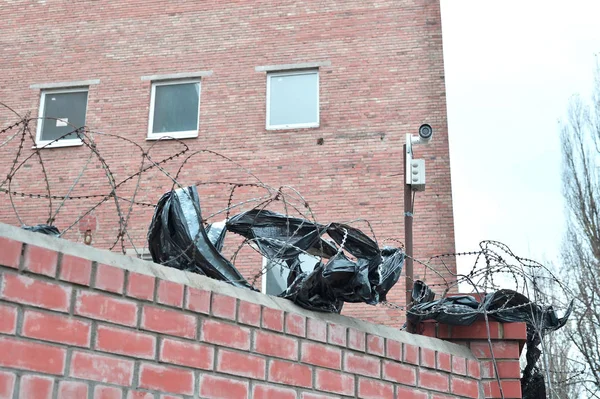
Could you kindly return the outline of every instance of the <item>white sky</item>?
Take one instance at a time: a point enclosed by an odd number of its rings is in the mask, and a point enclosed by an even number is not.
[[[557,261],[565,226],[561,184],[561,160],[558,121],[565,114],[569,98],[576,93],[588,95],[592,84],[596,53],[600,53],[600,0],[547,1],[529,0],[488,1],[484,0],[441,0],[454,208],[457,251],[475,250],[482,239],[494,239],[505,243],[518,255],[542,261]],[[467,267],[459,263],[459,272]]]
[[[505,242],[516,254],[542,261],[557,261],[565,224],[561,185],[561,160],[557,122],[565,113],[570,96],[576,93],[588,94],[592,83],[596,52],[600,54],[600,0],[441,0],[448,111],[456,242],[457,251],[473,251],[484,238]]]

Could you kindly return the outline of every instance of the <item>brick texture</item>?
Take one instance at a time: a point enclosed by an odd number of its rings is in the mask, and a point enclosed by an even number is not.
[[[54,384],[54,379],[36,375],[25,375],[21,377],[20,384],[19,399],[35,398],[44,399],[52,399],[52,392]]]
[[[58,397],[62,399],[77,399],[86,398],[88,394],[88,386],[85,382],[67,381],[60,381],[58,387]]]
[[[68,317],[63,315],[30,311],[26,311],[24,318],[22,330],[22,335],[31,338],[77,346],[90,347],[91,326],[91,322]]]
[[[156,351],[156,337],[133,330],[103,325],[99,325],[96,331],[96,342],[95,349],[99,351],[120,354],[128,356],[149,359],[154,358]]]
[[[177,307],[183,307],[184,286],[180,284],[168,281],[160,281],[158,286],[157,297],[157,301],[162,304]]]
[[[213,320],[204,320],[202,327],[202,339],[207,342],[224,346],[245,350],[250,349],[250,329]]]
[[[118,388],[109,386],[96,385],[94,389],[94,394],[93,399],[122,399],[122,390]]]
[[[139,385],[142,388],[159,390],[160,391],[189,395],[193,394],[194,384],[194,373],[190,370],[162,366],[151,364],[142,364],[140,368]]]
[[[89,285],[91,277],[92,265],[91,261],[89,260],[69,255],[63,255],[61,264],[60,279],[83,285]]]
[[[141,326],[144,329],[161,333],[189,338],[193,338],[196,336],[197,324],[197,320],[195,317],[173,310],[148,306],[144,306],[142,315]]]
[[[209,370],[213,368],[214,354],[214,348],[210,346],[200,344],[187,341],[183,341],[167,338],[163,338],[161,347],[160,356],[161,361],[178,365],[191,367],[199,369],[204,369]]]
[[[5,399],[12,399],[13,397],[14,387],[16,379],[15,373],[0,371],[0,398]]]
[[[217,367],[217,371],[229,374],[264,380],[265,379],[266,359],[261,357],[244,353],[235,352],[231,351],[221,350],[218,356]]]
[[[67,286],[57,284],[39,280],[34,278],[22,275],[5,274],[3,277],[3,283],[0,289],[0,297],[8,301],[26,304],[46,309],[61,311],[68,311],[72,288]]]
[[[134,361],[116,357],[76,351],[72,355],[69,375],[73,377],[101,382],[110,383],[118,385],[130,386],[132,382]]]
[[[349,0],[341,2],[254,2],[248,1],[204,2],[201,8],[189,2],[173,2],[163,11],[164,3],[156,1],[101,2],[37,2],[22,8],[21,1],[3,4],[4,23],[12,28],[0,31],[0,42],[15,44],[3,48],[1,99],[23,116],[30,111],[37,117],[41,92],[29,88],[30,84],[100,79],[100,84],[89,87],[86,123],[94,131],[121,135],[142,147],[105,135],[96,144],[118,180],[139,171],[142,151],[150,150],[155,162],[175,153],[176,142],[146,142],[152,82],[140,80],[140,76],[211,70],[215,73],[201,80],[199,137],[184,140],[190,153],[209,148],[237,161],[273,187],[292,185],[306,197],[317,219],[324,222],[350,220],[360,217],[371,221],[376,237],[403,237],[402,185],[389,175],[401,173],[404,133],[415,133],[422,123],[430,123],[436,132],[430,145],[417,148],[415,156],[428,160],[427,190],[415,198],[415,214],[420,216],[414,228],[415,256],[424,260],[435,254],[455,253],[440,1]],[[266,73],[256,73],[255,66],[327,61],[332,65],[319,68],[320,124],[317,128],[276,131],[265,130]],[[52,194],[67,194],[91,153],[87,146],[43,150],[44,165],[51,180]],[[66,239],[81,242],[86,231],[92,232],[92,246],[106,249],[114,245],[119,219],[112,201],[105,202],[65,234]],[[244,181],[248,176],[221,159],[196,157],[183,168],[179,183],[218,181]],[[144,248],[153,208],[135,206],[127,225],[126,248]],[[142,175],[136,199],[153,204],[174,183],[155,167]],[[12,189],[34,194],[46,192],[41,167],[34,158],[12,178]],[[95,157],[72,194],[108,194],[111,190],[99,162]],[[346,304],[343,312],[380,324],[403,325],[398,312],[361,304]],[[22,218],[30,223],[47,220],[48,200],[12,196]],[[68,201],[57,216],[56,225],[62,230],[97,203],[97,198]],[[220,185],[206,185],[202,192],[202,207],[213,212],[227,206],[229,190]],[[239,255],[236,265],[248,279],[257,274],[261,259],[248,250]],[[0,176],[6,177],[21,140],[15,139],[0,148]],[[0,222],[20,224],[5,193],[1,193]],[[453,279],[454,265],[426,275],[433,284]],[[402,306],[405,293],[402,279],[386,298]],[[0,128],[14,121],[14,115],[0,109]],[[128,290],[128,295],[148,298],[149,290]],[[181,157],[162,165],[170,172],[176,170]],[[65,20],[49,21],[48,14],[71,16]],[[119,188],[130,195],[135,185],[131,182]],[[415,263],[415,275],[424,275],[423,267]],[[56,53],[69,62],[51,62]],[[247,199],[236,192],[233,203]]]
[[[308,366],[290,362],[276,360],[272,360],[269,365],[269,381],[287,385],[303,387],[308,388],[312,387],[312,368]]]
[[[262,312],[262,324],[263,328],[272,330],[282,332],[284,327],[284,312],[280,310],[276,309],[272,309],[267,307],[263,307]]]
[[[200,290],[193,288],[188,287],[187,302],[186,300],[185,308],[192,311],[207,314],[210,312],[210,303],[211,299],[210,295],[210,291]]]
[[[380,381],[362,378],[359,378],[358,387],[358,394],[360,398],[371,399],[394,399],[394,388],[393,384],[382,382]]]
[[[128,326],[136,326],[137,318],[138,307],[134,302],[126,300],[114,298],[114,297],[94,292],[80,291],[78,293],[75,308],[75,314],[91,318],[123,325]]]
[[[244,324],[253,325],[251,326],[259,327],[261,322],[261,306],[257,304],[252,303],[245,301],[240,301],[238,311],[238,322]]]
[[[22,249],[22,243],[18,241],[14,240],[8,238],[0,237],[0,248],[2,248],[2,251],[0,251],[0,265],[16,269],[19,267],[20,260]]]
[[[157,295],[130,295],[128,290],[120,294],[118,288],[130,280],[130,272],[124,271],[124,279],[111,289],[107,281],[101,290],[93,277],[89,287],[75,279],[65,279],[61,272],[53,277],[1,265],[2,300],[0,307],[0,399],[13,399],[17,387],[22,398],[64,398],[123,399],[183,399],[194,396],[210,398],[266,398],[329,399],[340,397],[383,398],[403,397],[410,398],[479,399],[482,392],[486,398],[496,398],[500,390],[491,367],[490,348],[475,330],[475,339],[468,339],[462,330],[456,340],[463,348],[453,347],[453,353],[442,352],[440,343],[423,336],[412,344],[373,334],[346,327],[344,318],[300,311],[296,313],[250,303],[219,292],[196,289],[193,307],[189,287],[165,284],[150,277],[147,287],[156,287]],[[519,398],[519,340],[497,338],[492,340],[492,351],[498,351],[498,372],[506,398]],[[445,331],[449,340],[453,340],[452,329],[441,329],[437,326],[428,332]],[[161,286],[168,287],[163,296],[158,295]],[[511,336],[518,336],[519,328],[514,328]],[[215,304],[222,307],[215,315]],[[498,332],[506,330],[499,324]],[[58,297],[46,298],[49,293]]]
[[[284,359],[297,360],[298,356],[298,341],[295,339],[261,331],[257,331],[254,340],[255,347],[254,348],[256,352],[266,355],[283,358]]]
[[[57,268],[58,256],[58,252],[44,248],[30,245],[26,247],[24,259],[24,268],[33,273],[41,274],[53,277],[55,276]]]
[[[97,266],[95,280],[95,287],[98,289],[116,293],[120,294],[123,293],[124,284],[125,276],[124,270],[119,268],[103,264],[98,264]]]
[[[17,316],[18,312],[16,307],[0,304],[0,333],[9,334],[14,334],[16,331],[17,320]]]
[[[59,375],[63,374],[65,367],[66,349],[40,343],[5,337],[0,337],[0,366],[10,368],[27,370]]]
[[[341,366],[342,351],[338,348],[309,342],[302,342],[301,349],[301,361],[310,364],[339,370]]]
[[[200,395],[204,397],[219,398],[224,398],[228,397],[235,398],[247,398],[249,391],[249,385],[247,381],[237,380],[222,376],[210,375],[202,375],[200,378]]]
[[[296,391],[292,389],[279,387],[280,386],[272,386],[261,384],[257,384],[253,386],[252,397],[254,399],[296,399],[297,397]]]
[[[451,373],[449,384],[445,374],[419,372],[419,384],[430,389],[445,392],[449,389],[452,394],[470,398],[479,398],[482,391],[486,398],[501,398],[500,385],[505,398],[521,398],[520,374],[520,353],[526,339],[526,323],[500,323],[491,321],[488,326],[484,321],[477,321],[470,326],[452,326],[430,323],[423,323],[417,328],[422,334],[447,340],[469,347],[476,359],[469,358],[437,352],[437,370]],[[423,354],[425,349],[421,348],[421,360],[423,363]],[[444,396],[434,395],[434,397],[447,398],[448,394]],[[384,364],[384,378],[386,370]],[[478,385],[477,380],[482,381]]]
[[[154,295],[155,278],[153,277],[138,273],[132,272],[128,274],[127,291],[127,295],[133,297],[140,299],[143,299],[151,301],[153,299]]]

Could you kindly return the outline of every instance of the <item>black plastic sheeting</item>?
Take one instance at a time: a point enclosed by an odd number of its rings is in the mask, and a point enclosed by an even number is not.
[[[404,263],[404,252],[400,249],[388,247],[380,249],[375,241],[358,229],[341,223],[319,224],[305,219],[291,217],[267,210],[256,209],[233,216],[224,224],[203,226],[199,198],[195,186],[166,193],[158,202],[148,235],[149,248],[153,261],[167,266],[198,273],[239,286],[253,288],[221,253],[226,231],[238,234],[255,244],[263,256],[280,264],[285,264],[290,270],[287,288],[280,296],[291,300],[302,307],[318,311],[340,313],[344,302],[361,302],[376,304],[386,299],[386,295],[398,280]],[[298,257],[305,252],[321,259],[312,271],[303,271]],[[332,240],[323,238],[326,233]]]
[[[340,313],[344,302],[364,302],[370,304],[376,304],[386,299],[386,294],[399,279],[404,260],[404,252],[396,248],[387,247],[380,251],[376,242],[354,227],[339,223],[325,225],[314,223],[304,219],[290,217],[266,210],[252,210],[232,217],[227,223],[227,229],[254,241],[263,255],[270,259],[285,260],[291,271],[288,281],[288,287],[280,296],[291,300],[304,308],[320,311]],[[323,258],[329,258],[327,262],[319,262],[311,272],[303,272],[297,257],[304,252]],[[341,247],[357,260],[350,260],[343,252],[337,248]],[[326,233],[334,242],[326,241],[321,237]]]
[[[45,224],[38,224],[40,225],[30,226],[25,226],[21,227],[25,230],[26,230],[52,236],[58,237],[60,234],[59,230],[54,226],[49,225]]]
[[[208,276],[218,280],[226,281],[238,287],[252,288],[231,262],[221,255],[219,248],[221,248],[225,232],[211,226],[203,227],[199,198],[195,186],[184,188],[165,193],[158,202],[148,234],[148,246],[154,262],[168,266]]]
[[[288,281],[288,288],[280,296],[291,300],[302,307],[313,310],[337,313],[341,312],[343,302],[364,302],[373,305],[386,300],[386,294],[397,281],[400,275],[404,259],[404,253],[396,248],[384,248],[378,256],[380,261],[373,262],[359,258],[356,262],[350,260],[342,253],[333,257],[326,263],[320,262],[311,273],[303,273],[298,266],[293,268]]]
[[[505,289],[486,294],[480,303],[471,295],[460,295],[434,300],[434,295],[427,285],[421,281],[415,281],[412,296],[414,305],[407,313],[408,320],[415,324],[427,320],[435,320],[443,324],[468,326],[477,320],[481,320],[486,313],[490,319],[502,322],[525,322],[527,326],[527,342],[526,363],[521,380],[522,391],[525,399],[539,398],[540,386],[544,386],[543,377],[536,365],[541,353],[539,346],[543,337],[550,332],[557,330],[565,325],[572,311],[573,303],[572,300],[563,317],[559,318],[552,306],[543,307],[529,300],[526,296],[515,291]]]

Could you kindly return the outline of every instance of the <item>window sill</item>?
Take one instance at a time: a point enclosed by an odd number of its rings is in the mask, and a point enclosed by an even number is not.
[[[179,139],[183,139],[198,138],[198,131],[193,131],[191,132],[177,132],[156,134],[148,135],[146,138],[147,141],[170,140]]]
[[[286,125],[266,126],[266,130],[272,131],[275,130],[291,130],[308,129],[312,129],[319,128],[320,124],[316,123],[318,124],[306,124]]]
[[[70,139],[72,140],[61,140],[54,142],[49,141],[41,142],[37,142],[31,149],[45,149],[58,148],[67,147],[82,146],[83,142],[78,139],[74,139],[76,140]]]

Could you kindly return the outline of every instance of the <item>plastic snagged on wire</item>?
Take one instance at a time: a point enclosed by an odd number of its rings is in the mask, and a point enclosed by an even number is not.
[[[203,227],[199,200],[196,186],[184,188],[165,193],[158,202],[148,234],[148,246],[154,262],[182,270],[186,270],[231,283],[236,286],[251,288],[251,286],[228,260],[222,256],[218,248],[222,247],[225,231],[225,227],[211,226]]]
[[[40,225],[30,226],[23,226],[22,228],[25,230],[40,233],[46,235],[48,235],[58,237],[60,234],[59,230],[54,226],[49,225],[45,224],[38,224]]]
[[[527,341],[526,365],[522,372],[521,382],[524,399],[538,398],[540,393],[539,387],[544,387],[543,376],[537,368],[536,364],[541,354],[539,347],[544,336],[549,333],[559,329],[565,325],[572,311],[573,301],[569,305],[563,317],[559,318],[552,306],[543,307],[531,301],[524,295],[512,290],[505,289],[486,294],[480,303],[472,295],[460,295],[434,300],[434,294],[428,286],[422,281],[415,281],[412,293],[413,306],[407,313],[408,320],[415,324],[427,320],[435,320],[443,324],[468,326],[477,320],[483,318],[485,313],[490,319],[502,322],[525,322],[527,327]]]
[[[412,296],[414,304],[407,313],[407,317],[411,322],[416,323],[427,320],[435,320],[441,323],[452,325],[470,325],[486,313],[491,319],[503,322],[525,322],[543,333],[561,328],[566,322],[572,310],[572,301],[563,317],[559,318],[551,306],[543,307],[532,302],[524,295],[508,289],[499,290],[493,293],[486,294],[481,303],[470,295],[458,295],[444,298],[434,301],[434,295],[426,284],[421,281],[416,281],[413,288]]]
[[[159,200],[148,235],[149,249],[154,261],[169,266],[198,273],[239,286],[253,288],[221,253],[225,236],[228,231],[238,234],[255,244],[262,255],[280,265],[285,265],[290,271],[286,289],[280,296],[291,300],[302,307],[313,310],[340,313],[344,302],[362,302],[373,304],[385,300],[387,293],[398,280],[404,263],[404,253],[401,249],[387,247],[380,250],[376,242],[354,227],[338,223],[323,225],[299,218],[291,217],[270,211],[256,209],[233,216],[225,223],[203,226],[197,189],[193,186],[168,192]],[[298,257],[306,252],[321,259],[311,272],[303,271]],[[326,233],[332,241],[323,238]],[[355,260],[350,259],[344,251],[351,255]]]

